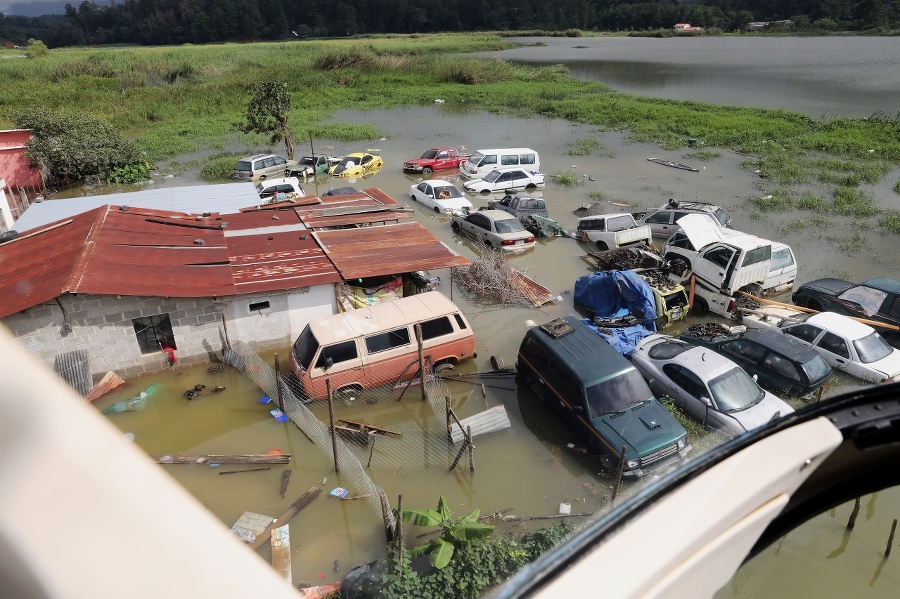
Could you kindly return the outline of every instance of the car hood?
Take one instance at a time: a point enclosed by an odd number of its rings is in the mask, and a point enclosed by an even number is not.
[[[404,160],[404,164],[419,165],[431,163],[437,161],[434,159],[417,158],[413,159]]]
[[[713,224],[714,219],[708,218],[704,215],[696,214],[689,214],[679,219],[676,223],[687,236],[692,245],[698,250],[712,243],[720,241],[726,237],[718,226]]]
[[[674,443],[684,434],[684,430],[677,422],[656,400],[652,399],[643,404],[626,409],[623,413],[609,414],[592,419],[591,424],[604,438],[613,443],[617,451],[621,451],[621,446],[626,446],[628,459],[635,459],[641,455],[661,449]]]
[[[737,412],[730,412],[729,414],[737,419],[745,429],[750,430],[760,427],[769,422],[776,413],[780,412],[780,416],[784,416],[795,411],[791,406],[776,396],[768,392],[764,392],[765,396],[761,401],[747,409]]]
[[[900,376],[900,350],[895,349],[887,356],[878,361],[865,364],[870,368],[874,369],[885,374],[889,378],[894,378]]]
[[[458,198],[440,199],[434,200],[436,204],[446,210],[455,211],[459,211],[465,208],[470,208],[474,207],[468,199],[461,197]]]

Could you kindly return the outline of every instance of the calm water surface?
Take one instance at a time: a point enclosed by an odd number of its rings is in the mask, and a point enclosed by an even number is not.
[[[882,237],[876,229],[864,230],[869,250],[847,254],[836,241],[849,233],[852,221],[837,222],[826,232],[785,226],[808,215],[781,214],[771,219],[753,220],[743,201],[758,192],[756,176],[739,168],[745,157],[724,151],[714,160],[702,163],[685,157],[683,152],[663,152],[649,144],[628,144],[620,134],[548,119],[520,119],[443,105],[418,108],[336,114],[333,121],[373,122],[385,132],[387,138],[351,146],[324,139],[316,145],[335,145],[339,154],[373,147],[382,153],[386,168],[363,181],[349,182],[359,187],[377,186],[399,201],[408,201],[409,186],[421,180],[401,173],[400,163],[432,146],[527,146],[539,150],[544,173],[574,172],[580,184],[567,188],[550,181],[543,192],[553,217],[572,230],[577,219],[571,212],[601,193],[610,212],[660,206],[670,197],[721,204],[733,214],[735,227],[787,241],[799,256],[800,282],[828,275],[863,278],[900,272],[900,253],[896,239]],[[385,546],[380,521],[363,502],[338,501],[325,493],[348,482],[333,473],[331,462],[292,425],[275,423],[258,401],[261,394],[255,384],[230,370],[216,375],[196,366],[130,381],[128,387],[98,402],[101,408],[157,382],[164,387],[143,412],[109,415],[122,430],[135,434],[135,442],[149,453],[263,453],[275,447],[293,455],[290,487],[284,500],[277,494],[282,465],[265,471],[223,476],[206,466],[163,466],[229,528],[247,510],[276,516],[312,485],[326,492],[291,522],[294,583],[339,580],[350,566],[380,557]],[[597,512],[605,507],[610,485],[593,458],[580,453],[581,441],[527,390],[481,389],[462,383],[451,385],[454,405],[462,417],[502,403],[514,424],[512,430],[476,439],[476,473],[463,469],[448,473],[444,456],[434,456],[429,468],[373,463],[372,476],[394,502],[403,493],[405,507],[434,507],[440,495],[447,497],[454,514],[464,515],[476,508],[485,513],[512,507],[516,516],[556,515],[560,502],[569,501],[574,512]],[[511,366],[529,321],[540,323],[575,312],[570,293],[577,276],[593,271],[584,247],[570,239],[543,240],[534,252],[513,259],[515,265],[558,293],[561,299],[541,309],[485,305],[454,288],[453,299],[465,311],[475,331],[478,359],[462,366],[461,371],[489,370],[489,356],[498,354]],[[842,541],[841,516],[814,520],[811,535],[822,540],[814,546],[802,534],[791,532],[777,557],[776,569],[754,569],[783,595],[739,577],[732,590],[736,597],[791,597],[788,564],[806,568],[808,560],[840,572],[840,576],[867,585],[874,567],[867,561],[853,558],[853,548],[862,543],[883,545],[883,527],[858,525],[843,558],[821,562]],[[417,398],[405,397],[402,401],[340,407],[337,417],[395,426],[412,426],[410,434],[443,426]],[[448,220],[417,206],[414,217],[450,247],[472,259],[472,246],[452,233]],[[585,136],[601,140],[604,148],[589,156],[569,156],[570,143]],[[225,392],[187,402],[182,393],[197,384],[226,386]],[[898,506],[896,494],[882,493],[875,511],[878,518],[893,518]],[[646,161],[656,155],[698,166],[698,174],[669,168]],[[870,597],[896,597],[896,585],[885,591],[885,575],[867,592]],[[828,395],[842,393],[858,385],[840,376]],[[888,187],[871,190],[882,204],[897,200]],[[450,296],[449,273],[437,271],[443,292]],[[824,590],[821,597],[845,597],[843,592]],[[502,531],[518,535],[520,527],[504,526]],[[343,567],[339,574],[332,571],[336,558]],[[288,360],[286,348],[280,352],[282,365]],[[484,206],[484,197],[475,197],[472,203]],[[187,184],[183,177],[165,184]],[[438,175],[455,181],[457,175],[451,173]],[[318,409],[321,419],[327,419],[327,410]],[[624,209],[609,202],[629,204]]]
[[[684,37],[663,39],[616,37],[554,38],[511,38],[520,48],[486,54],[518,62],[567,65],[573,78],[600,82],[625,93],[655,97],[732,105],[783,108],[805,112],[813,116],[832,115],[867,117],[877,112],[895,116],[900,110],[900,45],[895,37]]]

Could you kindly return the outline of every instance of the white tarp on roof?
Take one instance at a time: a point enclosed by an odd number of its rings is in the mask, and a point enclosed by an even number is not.
[[[21,233],[107,204],[114,205],[124,205],[136,207],[196,214],[201,214],[205,212],[236,213],[242,208],[258,205],[260,200],[252,182],[247,181],[233,183],[145,189],[128,192],[52,200],[32,204],[14,224],[13,228]]]

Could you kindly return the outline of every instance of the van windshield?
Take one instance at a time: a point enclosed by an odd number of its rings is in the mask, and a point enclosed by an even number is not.
[[[484,155],[478,152],[477,152],[470,156],[469,161],[471,163],[476,166],[480,165],[481,160],[484,158]]]
[[[590,419],[596,418],[612,412],[618,412],[625,409],[632,404],[644,401],[654,396],[644,380],[634,368],[626,372],[586,388],[586,393]]]
[[[309,326],[307,325],[294,344],[292,349],[295,360],[304,370],[308,370],[312,360],[319,348],[319,343],[311,332]]]

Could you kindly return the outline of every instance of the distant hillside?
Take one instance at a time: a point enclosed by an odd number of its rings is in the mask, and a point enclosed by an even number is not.
[[[0,0],[0,42],[23,45],[30,36],[41,40],[49,47],[119,44],[162,45],[331,37],[365,34],[500,31],[565,32],[578,36],[583,31],[643,32],[658,36],[671,35],[674,24],[685,23],[695,27],[691,32],[719,33],[762,29],[769,23],[780,32],[872,31],[883,34],[900,27],[900,0],[794,0],[785,3],[772,0],[606,0],[597,3],[583,0],[518,0],[514,2],[478,3],[468,0],[261,0],[130,0],[124,1]],[[483,4],[491,8],[472,9]]]

